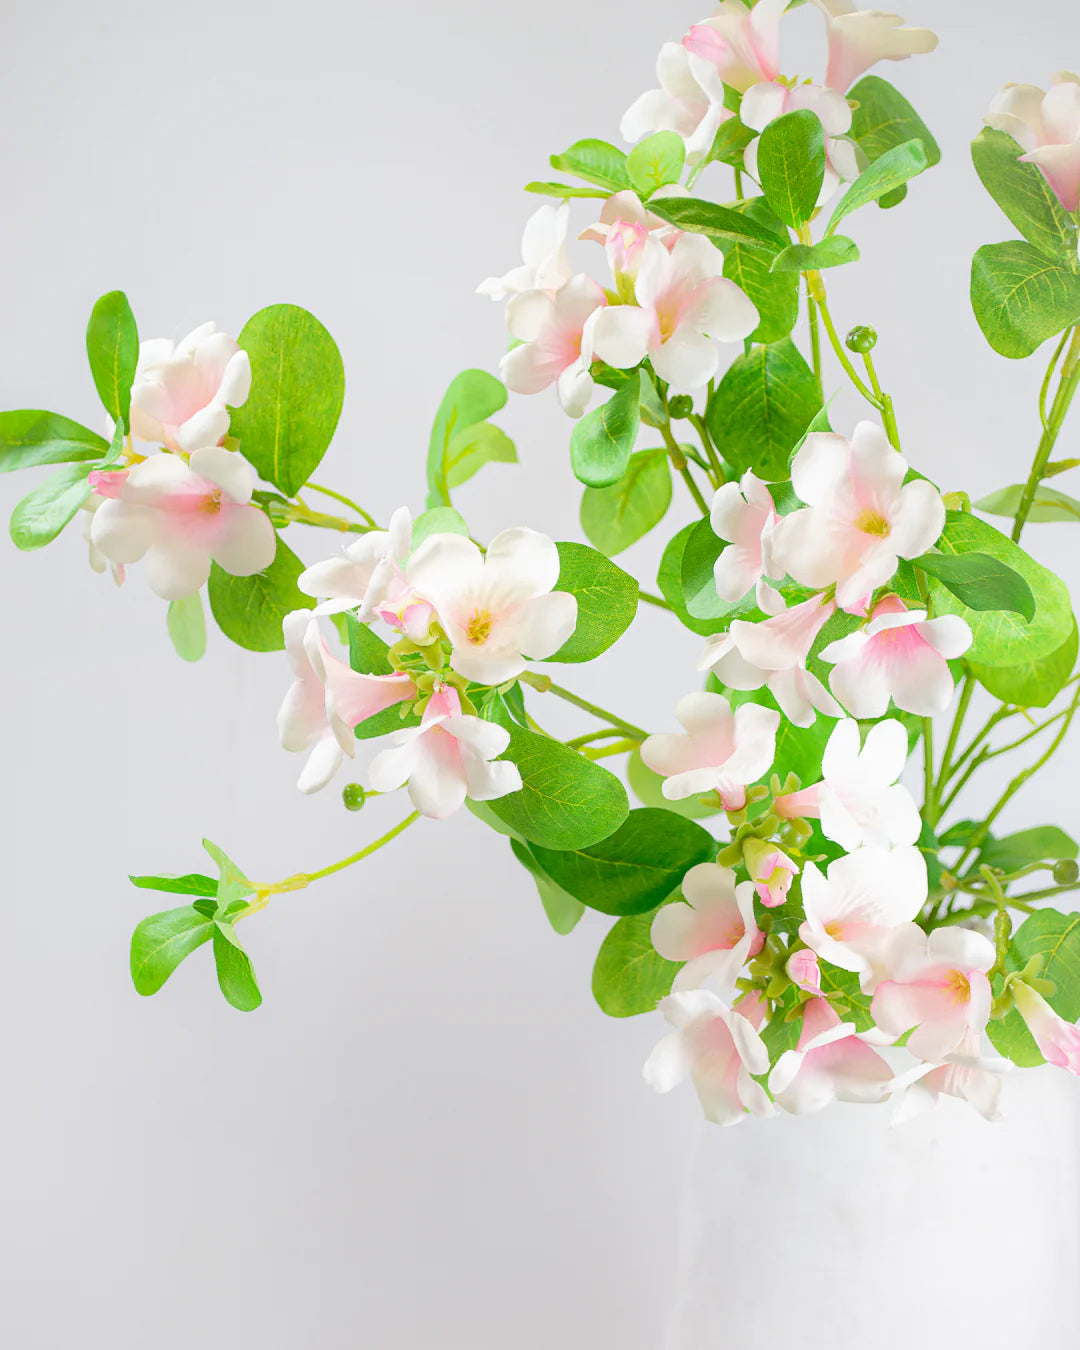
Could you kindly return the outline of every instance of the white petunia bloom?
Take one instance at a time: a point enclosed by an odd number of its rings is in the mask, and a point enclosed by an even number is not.
[[[588,405],[596,385],[589,370],[594,356],[592,333],[595,313],[608,303],[601,285],[584,273],[575,275],[553,294],[539,289],[511,296],[505,313],[509,333],[521,343],[506,353],[500,360],[500,372],[505,385],[515,393],[535,394],[555,383],[560,404],[571,417],[581,417]]]
[[[928,29],[905,27],[900,16],[875,10],[859,10],[851,0],[812,0],[827,18],[829,53],[826,83],[833,90],[845,93],[858,77],[880,60],[899,61],[914,55],[932,52],[938,45],[938,36]]]
[[[732,712],[729,701],[720,694],[699,691],[682,697],[674,712],[686,734],[657,734],[648,737],[641,746],[641,756],[646,765],[664,777],[663,794],[668,800],[678,800],[715,791],[720,795],[726,810],[741,810],[746,804],[746,787],[764,775],[772,765],[780,716],[776,711],[747,702]]]
[[[723,83],[740,92],[744,92],[754,85],[775,80],[779,74],[779,26],[789,0],[758,0],[751,7],[740,0],[722,0],[712,16],[692,26],[683,40],[683,46],[691,53],[710,63]]]
[[[171,450],[188,453],[220,443],[229,430],[229,408],[243,405],[250,391],[251,375],[249,357],[233,339],[209,321],[192,331],[178,345],[165,338],[142,342],[131,395],[131,434],[138,440],[162,444]]]
[[[660,88],[644,92],[624,114],[620,123],[620,134],[625,141],[634,142],[660,131],[670,130],[680,135],[685,143],[687,164],[695,164],[710,150],[719,125],[734,115],[724,107],[723,82],[711,63],[683,45],[669,41],[664,44],[658,56],[656,69]]]
[[[686,963],[676,976],[672,986],[674,992],[697,988],[712,977],[724,994],[732,994],[739,973],[746,962],[759,952],[765,937],[758,929],[754,915],[754,886],[752,882],[735,883],[734,873],[728,868],[715,863],[704,862],[693,867],[684,875],[681,887],[684,904],[678,901],[661,906],[651,924],[651,940],[656,951],[667,960]]]
[[[982,1056],[978,1038],[973,1032],[968,1032],[956,1051],[939,1064],[921,1064],[897,1076],[889,1090],[897,1098],[892,1124],[898,1126],[935,1107],[943,1094],[967,1102],[987,1120],[994,1122],[1002,1119],[999,1107],[1002,1088],[1002,1076],[1013,1067],[1010,1061],[997,1057]]]
[[[451,666],[462,676],[482,684],[496,685],[520,675],[529,659],[542,661],[553,655],[572,635],[577,621],[577,601],[572,594],[554,590],[561,569],[557,547],[548,537],[525,527],[505,530],[493,539],[484,555],[475,543],[461,535],[441,534],[429,537],[410,559],[405,572],[408,585],[432,604],[453,647]]]
[[[554,293],[570,280],[572,273],[566,250],[569,222],[570,205],[567,200],[557,205],[543,204],[526,222],[522,240],[522,265],[512,269],[501,277],[489,277],[477,287],[477,292],[499,302],[510,295],[536,290]]]
[[[126,470],[96,470],[89,475],[90,489],[104,500],[94,512],[90,535],[95,548],[114,564],[130,564],[146,557],[148,583],[165,600],[179,600],[197,591],[207,581],[212,560],[232,575],[249,576],[269,566],[276,552],[276,535],[267,514],[250,503],[253,485],[252,473],[240,456],[216,445],[194,451],[188,464],[178,454],[158,453]]]
[[[1064,208],[1075,213],[1080,207],[1080,76],[1064,71],[1054,75],[1052,86],[1048,92],[1036,86],[1021,84],[1006,85],[993,100],[988,116],[984,119],[987,124],[1012,136],[1025,152],[1019,159],[1037,165]]]
[[[769,1088],[782,1110],[795,1114],[807,1114],[819,1111],[836,1100],[868,1105],[883,1102],[894,1074],[887,1063],[857,1032],[854,1023],[843,1022],[825,998],[817,997],[806,1003],[798,1046],[782,1054],[769,1075]]]
[[[714,562],[714,579],[719,598],[731,604],[739,601],[752,589],[758,587],[758,604],[763,610],[772,602],[767,587],[759,588],[763,576],[779,581],[783,576],[782,569],[778,571],[772,549],[772,538],[777,519],[774,503],[768,486],[748,469],[737,483],[729,481],[716,490],[711,507],[710,522],[714,533],[728,544]]]

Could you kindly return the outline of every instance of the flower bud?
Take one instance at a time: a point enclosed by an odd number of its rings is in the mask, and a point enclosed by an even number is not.
[[[668,411],[671,418],[678,419],[684,419],[690,416],[694,408],[693,398],[685,394],[680,394],[670,399],[668,405]]]
[[[858,325],[851,330],[846,337],[845,344],[850,351],[862,354],[869,353],[877,343],[877,332],[871,327],[863,325]]]
[[[1067,859],[1061,859],[1055,864],[1052,874],[1054,882],[1059,885],[1073,885],[1080,877],[1080,867],[1075,860]]]
[[[369,793],[359,783],[350,783],[343,788],[342,795],[343,803],[346,809],[352,811],[359,811],[363,806]]]

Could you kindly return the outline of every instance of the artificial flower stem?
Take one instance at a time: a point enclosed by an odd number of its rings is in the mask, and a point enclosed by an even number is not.
[[[1015,515],[1011,540],[1018,542],[1033,504],[1035,496],[1080,380],[1080,325],[1074,329],[1069,346],[1061,367],[1060,381],[1050,412],[1048,421],[1044,421],[1044,427],[1037,451]],[[1051,370],[1057,358],[1056,352],[1051,364]]]
[[[631,724],[602,708],[581,698],[577,695],[553,682],[548,676],[528,671],[519,676],[520,681],[541,692],[551,693],[582,710],[590,713],[594,716],[639,742],[647,738],[647,732]]]
[[[390,842],[420,818],[420,811],[413,811],[378,839],[356,853],[313,873],[304,874],[308,883],[318,880],[342,870],[366,858]]]
[[[880,403],[872,390],[862,381],[850,360],[836,329],[827,305],[824,288],[821,282],[819,273],[812,272],[806,274],[809,286],[812,278],[817,278],[817,285],[812,293],[817,305],[831,346],[841,365],[858,391],[869,403],[880,411]]]
[[[372,530],[378,529],[376,521],[365,509],[348,497],[334,490],[316,484],[309,480],[304,486],[308,489],[329,497],[347,506],[358,514]]]
[[[807,309],[813,373],[820,392],[822,389],[822,372],[820,322],[817,302],[808,290],[807,297]]]
[[[686,456],[675,440],[671,430],[670,421],[666,421],[660,428],[673,465],[682,476],[694,500],[703,516],[709,516],[709,509],[689,468]]]
[[[639,587],[639,600],[656,607],[671,611],[672,607],[665,599],[642,590]]]
[[[871,353],[868,351],[863,353],[863,360],[871,386],[877,399],[882,416],[884,428],[891,444],[897,451],[901,449],[898,429],[891,397],[883,391],[873,361]]]
[[[932,817],[928,822],[931,826],[935,825],[941,814],[940,794],[949,776],[951,760],[955,752],[964,721],[974,692],[975,682],[974,676],[969,671],[964,679],[949,735],[943,754],[935,789],[935,810]]]
[[[698,414],[692,413],[688,419],[697,431],[708,459],[712,474],[713,484],[718,487],[727,480],[717,451],[703,417]]]

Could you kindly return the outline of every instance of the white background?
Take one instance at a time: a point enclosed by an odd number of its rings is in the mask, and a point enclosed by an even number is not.
[[[570,938],[556,938],[505,844],[470,818],[420,826],[363,867],[276,902],[246,930],[266,997],[250,1017],[223,1004],[204,950],[152,1001],[134,995],[126,971],[129,930],[156,900],[126,883],[127,872],[200,870],[205,833],[261,880],[317,867],[364,844],[404,813],[399,800],[346,814],[334,788],[310,800],[294,791],[300,762],[277,749],[273,717],[288,678],[283,656],[244,654],[216,634],[201,665],[181,664],[137,566],[122,591],[90,572],[76,528],[37,556],[0,546],[5,623],[3,1027],[0,1082],[0,1340],[14,1348],[367,1347],[390,1350],[655,1350],[675,1289],[680,1184],[697,1130],[691,1092],[654,1100],[639,1079],[657,1020],[607,1021],[589,995],[590,964],[608,921],[590,914]],[[700,15],[692,5],[431,3],[146,3],[4,0],[0,8],[0,406],[50,408],[98,425],[81,337],[94,298],[126,288],[145,336],[179,336],[209,317],[234,333],[263,304],[289,300],[311,308],[339,340],[349,377],[345,416],[321,475],[385,518],[403,500],[419,510],[428,427],[445,383],[463,365],[494,367],[505,341],[498,309],[471,294],[478,280],[515,262],[528,178],[547,176],[546,156],[585,134],[616,138],[619,113],[651,79],[655,50]],[[906,90],[941,141],[945,159],[896,212],[865,211],[850,223],[867,261],[832,281],[837,321],[879,326],[879,369],[895,397],[908,457],[943,485],[980,493],[1021,478],[1035,445],[1041,360],[1008,364],[985,347],[967,307],[967,265],[975,246],[1013,233],[978,186],[965,149],[993,92],[1008,79],[1045,83],[1059,66],[1080,66],[1080,21],[1074,4],[908,0],[906,18],[941,32],[938,54],[881,71]],[[518,440],[521,468],[491,467],[458,495],[478,537],[517,522],[580,538],[567,455],[569,424],[548,396],[514,400],[501,420]],[[572,672],[574,685],[649,727],[669,726],[674,700],[692,686],[697,641],[648,608],[635,631],[599,666]],[[1012,824],[1079,823],[1066,758],[1013,807]],[[1033,528],[1030,547],[1075,580],[1075,536],[1066,525]],[[288,541],[311,561],[337,541],[292,532]],[[625,559],[649,585],[656,551],[646,544]],[[5,509],[31,486],[22,474],[0,482]],[[721,1170],[732,1135],[715,1131],[705,1143]],[[690,515],[680,486],[663,537]],[[581,725],[544,705],[536,714],[556,727]],[[810,39],[816,16],[800,13],[791,28]],[[1076,418],[1059,454],[1080,454]]]

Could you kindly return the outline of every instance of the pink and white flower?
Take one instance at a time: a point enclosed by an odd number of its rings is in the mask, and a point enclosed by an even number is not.
[[[641,757],[648,767],[666,778],[661,791],[667,800],[679,800],[715,791],[721,796],[725,810],[740,811],[746,804],[746,787],[766,773],[773,762],[779,713],[749,702],[732,712],[728,699],[711,692],[695,692],[682,697],[674,712],[686,734],[654,734],[641,745]]]
[[[1055,75],[1049,93],[1034,85],[1008,84],[995,96],[985,121],[990,126],[1011,135],[1026,153],[1020,156],[1021,161],[1036,164],[1065,210],[1074,212],[1080,209],[1080,76],[1064,71]]]
[[[826,745],[822,763],[823,781],[776,799],[775,810],[783,819],[820,818],[822,832],[849,852],[864,846],[879,848],[915,844],[921,830],[921,818],[911,794],[899,782],[908,754],[907,734],[901,723],[891,718],[871,727],[861,748],[858,722],[844,718],[834,728]]]
[[[767,686],[786,717],[793,724],[802,727],[811,725],[817,711],[834,718],[842,715],[842,708],[807,666],[810,650],[825,623],[835,610],[835,605],[820,594],[785,610],[779,593],[765,586],[759,586],[759,602],[781,604],[780,612],[758,623],[733,619],[726,632],[708,637],[698,664],[699,669],[711,669],[722,684],[734,689],[749,691]]]
[[[954,682],[947,661],[962,656],[972,643],[972,632],[964,619],[951,614],[929,619],[925,609],[910,609],[896,596],[887,596],[875,606],[870,622],[859,630],[824,647],[820,659],[835,666],[829,681],[833,693],[855,718],[876,718],[886,713],[891,698],[898,708],[922,716],[932,716],[947,710],[954,694]]]
[[[813,112],[822,124],[825,140],[826,163],[819,204],[829,199],[842,181],[850,181],[859,175],[859,160],[855,143],[846,137],[851,128],[852,114],[847,100],[833,89],[813,84],[801,84],[791,88],[783,82],[757,84],[746,91],[740,110],[740,116],[745,125],[761,132],[773,121],[787,113],[804,109]],[[746,169],[757,181],[759,140],[755,139],[746,148],[743,159]]]
[[[408,793],[415,808],[430,818],[444,819],[460,809],[467,796],[478,802],[492,800],[519,790],[523,784],[516,764],[496,759],[509,745],[509,732],[497,724],[461,712],[460,696],[453,686],[442,686],[431,696],[420,726],[392,733],[389,746],[378,753],[369,766],[369,779],[373,790],[387,792],[408,784]]]
[[[819,960],[816,953],[808,948],[800,948],[791,954],[785,965],[785,972],[794,985],[801,990],[817,997],[823,996]]]
[[[955,1052],[942,1063],[918,1065],[894,1079],[891,1090],[897,1101],[892,1124],[898,1126],[935,1107],[942,1094],[967,1102],[987,1120],[993,1122],[1002,1119],[999,1107],[1002,1085],[1002,1076],[1013,1067],[1007,1059],[983,1056],[980,1051],[979,1038],[972,1032],[968,1032]]]
[[[106,499],[94,493],[90,493],[80,506],[83,535],[88,548],[88,561],[91,568],[97,574],[104,574],[106,570],[110,570],[115,583],[118,587],[123,584],[125,577],[125,565],[110,562],[93,542],[92,533],[93,515]]]
[[[641,244],[647,236],[654,235],[670,249],[682,232],[645,207],[637,193],[631,190],[623,190],[609,196],[604,203],[599,220],[584,230],[579,237],[583,241],[597,242],[605,246],[609,262],[617,282],[624,273],[634,280],[641,260]],[[652,193],[654,200],[686,195],[686,189],[676,184],[668,184]]]
[[[777,519],[774,502],[767,485],[748,469],[739,482],[726,482],[715,493],[711,507],[710,522],[714,533],[728,544],[714,562],[714,580],[719,597],[729,603],[737,603],[764,578],[783,579],[783,569],[778,570],[772,554],[772,538]],[[761,590],[772,590],[766,587],[758,591],[759,606],[764,609],[772,602]]]
[[[656,66],[659,87],[641,94],[621,118],[620,134],[624,140],[631,143],[659,131],[670,130],[680,135],[685,142],[687,164],[697,163],[711,148],[719,125],[733,115],[724,106],[723,83],[712,64],[678,43],[668,42],[661,47]]]
[[[430,641],[434,611],[431,605],[407,583],[402,570],[411,550],[411,516],[403,506],[392,514],[387,531],[372,531],[348,546],[342,556],[317,563],[306,569],[296,581],[302,593],[321,599],[313,612],[319,615],[355,610],[360,621],[367,624],[379,618],[415,643],[423,645]]]
[[[778,561],[797,582],[817,589],[835,584],[837,605],[861,613],[871,592],[892,578],[900,558],[910,559],[928,550],[938,540],[945,523],[945,509],[938,491],[925,479],[904,482],[908,466],[877,425],[865,421],[857,424],[851,440],[832,433],[810,433],[792,461],[792,486],[806,506],[779,519],[773,541]]]
[[[229,408],[243,405],[250,391],[251,375],[249,357],[230,336],[218,330],[212,321],[193,330],[177,345],[167,338],[142,342],[131,394],[130,428],[135,439],[161,444],[174,451],[188,453],[219,444],[229,430]]]
[[[682,42],[686,50],[707,62],[714,68],[721,81],[741,93],[760,82],[776,80],[779,74],[779,26],[788,0],[760,0],[752,8],[738,0],[721,0],[713,16],[691,27]]]
[[[778,907],[786,901],[793,877],[798,871],[798,865],[772,842],[751,837],[742,842],[743,860],[758,898],[766,908]]]
[[[590,370],[593,357],[592,316],[608,303],[603,289],[594,279],[582,273],[575,275],[557,291],[533,290],[512,296],[507,305],[506,318],[508,330],[521,344],[506,353],[500,361],[500,372],[507,387],[516,393],[529,394],[539,392],[555,383],[560,404],[569,415],[576,418],[582,415],[589,403],[595,386]]]
[[[888,978],[876,987],[871,1012],[879,1030],[894,1038],[911,1031],[906,1047],[920,1059],[940,1064],[957,1051],[968,1036],[981,1034],[989,1018],[992,996],[988,973],[995,961],[995,946],[982,934],[957,926],[938,928],[927,935],[916,923],[899,928],[892,936],[885,956]]]
[[[643,1071],[646,1083],[657,1092],[667,1093],[690,1075],[707,1119],[719,1125],[737,1125],[748,1113],[762,1117],[773,1113],[766,1091],[752,1077],[768,1072],[769,1054],[751,1022],[709,990],[700,989],[671,994],[660,1001],[659,1009],[675,1030],[663,1038],[650,1054]]]
[[[1040,1052],[1048,1062],[1080,1076],[1080,1026],[1066,1021],[1052,1009],[1043,996],[1022,981],[1016,981],[1010,986],[1016,1007],[1032,1035]]]
[[[290,612],[283,620],[284,643],[295,676],[278,714],[279,737],[284,750],[310,753],[297,785],[303,793],[312,793],[324,787],[336,773],[345,755],[355,756],[354,727],[384,709],[417,696],[411,677],[404,674],[376,676],[355,672],[331,654],[310,609]]]
[[[827,18],[829,52],[826,85],[843,94],[860,75],[881,60],[900,61],[913,55],[932,52],[938,45],[938,36],[928,29],[905,27],[900,16],[873,10],[857,10],[853,0],[812,0]]]
[[[815,998],[806,1003],[798,1046],[780,1056],[769,1077],[769,1088],[779,1107],[792,1114],[807,1114],[821,1110],[836,1100],[862,1104],[874,1104],[884,1100],[894,1074],[885,1060],[858,1034],[853,1023],[843,1022],[825,998]]]
[[[466,678],[491,686],[517,677],[525,668],[527,659],[543,660],[553,655],[572,635],[577,621],[577,601],[572,594],[554,590],[560,571],[559,551],[549,537],[524,527],[505,530],[492,539],[485,556],[471,539],[455,534],[431,535],[410,558],[406,570],[407,585],[433,605],[443,629],[453,645],[452,668]]]
[[[667,960],[685,963],[671,986],[675,992],[697,988],[713,977],[723,992],[732,994],[740,969],[762,948],[764,936],[757,927],[753,908],[754,886],[747,881],[736,885],[733,871],[718,864],[706,862],[694,866],[684,875],[681,887],[685,904],[677,901],[663,906],[657,911],[651,926],[651,940],[656,951]]]
[[[683,390],[700,388],[716,375],[720,362],[714,341],[741,341],[757,327],[759,316],[755,307],[735,282],[723,277],[723,254],[703,235],[681,233],[670,248],[653,234],[641,242],[641,259],[633,289],[637,304],[608,305],[593,319],[592,346],[595,355],[615,367],[627,370],[649,357],[658,376]]]
[[[276,552],[276,535],[267,514],[250,503],[253,481],[249,468],[238,455],[215,445],[194,451],[188,464],[178,454],[155,454],[128,470],[96,470],[89,475],[89,487],[104,500],[94,513],[91,529],[92,544],[114,564],[130,564],[146,557],[148,582],[157,595],[172,602],[195,592],[207,581],[212,560],[232,575],[249,576],[269,566]]]
[[[530,216],[525,226],[522,241],[523,263],[501,277],[489,277],[477,287],[477,293],[498,301],[510,295],[536,290],[555,293],[571,279],[572,273],[566,251],[570,206],[567,200],[556,205],[544,204]]]
[[[883,964],[888,941],[897,925],[914,921],[926,900],[928,891],[926,865],[921,853],[915,846],[899,846],[890,850],[866,847],[831,862],[824,876],[813,861],[805,863],[802,875],[802,896],[806,918],[799,931],[802,941],[822,959],[845,970],[858,972],[864,992],[871,992],[885,973]]]

